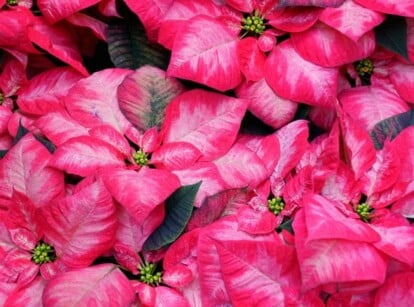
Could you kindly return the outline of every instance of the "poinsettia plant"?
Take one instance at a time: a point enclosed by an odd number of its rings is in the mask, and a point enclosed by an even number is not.
[[[361,0],[84,0],[68,2],[57,0],[4,0],[0,2],[0,278],[0,305],[5,306],[380,306],[414,305],[414,134],[414,6],[411,1]]]

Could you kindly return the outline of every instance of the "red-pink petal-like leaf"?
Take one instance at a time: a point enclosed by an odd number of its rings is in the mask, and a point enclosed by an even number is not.
[[[382,12],[386,14],[403,16],[410,17],[414,17],[414,3],[410,1],[386,0],[354,0],[359,4],[369,9],[376,11]]]
[[[29,29],[29,36],[31,41],[62,61],[70,65],[85,76],[90,75],[82,63],[82,56],[78,47],[77,40],[73,32],[68,26],[63,23],[53,25],[49,25],[43,18],[37,17],[34,26]]]
[[[8,152],[4,158],[0,160],[0,196],[7,199],[11,198],[14,189],[24,194],[32,200],[37,207],[42,206],[64,193],[64,186],[63,173],[48,166],[51,155],[47,149],[38,141],[31,134],[27,134]]]
[[[192,90],[182,94],[172,101],[167,109],[164,124],[162,128],[165,143],[181,141],[191,143],[203,153],[203,160],[211,160],[220,156],[227,152],[235,140],[243,117],[245,113],[248,101],[246,100],[233,98],[216,93],[199,90]]]
[[[261,211],[253,209],[247,206],[243,206],[237,213],[237,218],[239,226],[239,229],[250,234],[256,235],[259,234],[266,234],[274,231],[278,224],[278,218],[271,212],[265,208],[263,209],[266,211]]]
[[[290,6],[311,6],[330,7],[337,7],[339,6],[347,0],[280,0],[278,4],[279,7]]]
[[[260,159],[270,175],[272,173],[279,159],[280,155],[280,149],[279,140],[278,136],[274,133],[266,136],[262,136],[250,135],[247,134],[239,136],[237,143],[245,146],[255,153],[259,159]]]
[[[390,78],[392,82],[400,97],[407,102],[414,103],[414,69],[413,65],[409,65],[398,62],[394,62],[390,67]]]
[[[104,123],[111,125],[120,132],[124,133],[131,124],[128,121],[121,112],[118,105],[117,93],[117,89],[124,79],[132,70],[117,68],[109,68],[98,72],[78,82],[71,89],[65,99],[65,105],[70,115],[80,123],[86,127],[92,127],[100,125]]]
[[[414,289],[412,286],[414,282],[414,272],[404,272],[402,273],[396,274],[389,277],[381,287],[376,291],[375,300],[374,306],[377,307],[390,305],[391,306],[397,302],[401,306],[410,306],[414,300]]]
[[[116,9],[116,0],[103,0],[99,2],[98,6],[99,10],[104,16],[111,17],[120,17],[120,16]]]
[[[9,120],[11,117],[13,112],[12,111],[12,110],[7,107],[1,106],[0,107],[0,135],[6,134],[8,129],[8,124]]]
[[[396,213],[400,214],[405,217],[408,218],[414,218],[414,206],[412,206],[412,205],[414,201],[414,193],[409,193],[409,194],[401,198],[401,197],[394,203],[391,210]]]
[[[376,45],[374,32],[370,32],[364,35],[356,42],[336,30],[329,27],[322,23],[317,23],[308,30],[291,34],[292,41],[296,51],[298,52],[303,59],[324,67],[335,67],[353,62],[360,59],[367,58],[374,50]]]
[[[138,130],[133,127],[132,127],[127,131],[128,135],[127,133],[128,139],[129,137],[131,141],[137,140],[137,144],[143,152],[147,153],[151,153],[158,149],[160,147],[162,140],[161,136],[158,130],[158,127],[155,126],[147,130],[142,134],[140,134]]]
[[[394,92],[383,87],[372,85],[370,86],[365,86],[348,89],[342,91],[339,97],[343,110],[350,115],[367,130],[371,130],[378,122],[387,118],[410,110],[410,108],[405,101],[404,101]]]
[[[258,118],[268,125],[276,129],[280,128],[292,120],[298,107],[298,103],[279,97],[267,83],[263,78],[257,82],[246,82],[236,89],[236,93],[239,98],[247,99],[251,100],[247,109]]]
[[[277,299],[278,305],[284,305],[286,297],[282,287],[288,285],[293,293],[299,290],[300,280],[299,272],[295,260],[294,249],[282,244],[277,236],[273,234],[251,236],[237,230],[234,219],[222,219],[222,222],[213,223],[199,236],[198,247],[198,262],[202,300],[207,305],[217,305],[229,303],[242,306],[259,305],[273,299],[273,304]]]
[[[145,167],[136,172],[131,170],[114,169],[109,173],[103,175],[104,182],[114,198],[121,204],[136,221],[142,224],[153,210],[160,205],[176,190],[180,187],[180,183],[177,177],[169,171],[156,169],[152,169]]]
[[[14,291],[10,293],[6,300],[5,299],[3,307],[15,307],[36,306],[43,306],[42,297],[43,291],[47,282],[46,280],[40,277],[36,277],[30,284],[23,287],[18,288]]]
[[[157,0],[143,1],[125,0],[125,2],[130,9],[137,15],[144,26],[149,40],[154,42],[157,38],[157,35],[160,22],[162,22],[164,16],[174,1],[172,0]]]
[[[70,268],[77,268],[89,266],[93,261],[111,248],[115,239],[115,233],[117,225],[116,214],[116,209],[111,196],[101,181],[97,181],[73,195],[68,196],[42,209],[46,222],[42,224],[44,233],[44,239],[55,248],[57,259]]]
[[[266,15],[266,18],[269,19],[269,24],[275,28],[288,32],[298,32],[303,31],[309,28],[314,25],[317,21],[322,9],[314,7],[286,7],[279,9],[275,10]]]
[[[59,0],[38,0],[37,4],[42,14],[46,19],[50,23],[54,23],[86,8],[95,4],[99,2],[99,0],[75,0],[70,2]]]
[[[17,103],[21,111],[31,114],[38,115],[46,114],[52,111],[57,111],[64,108],[64,104],[63,99],[67,94],[70,88],[78,81],[84,77],[81,74],[70,67],[57,67],[59,68],[49,69],[42,73],[38,74],[33,78],[23,87],[19,90],[19,94],[17,99]]]
[[[186,298],[177,290],[173,288],[165,287],[155,287],[154,289],[156,294],[155,297],[155,301],[153,306],[166,307],[174,306],[191,307],[191,306]]]
[[[39,218],[36,211],[36,207],[28,197],[17,191],[13,191],[12,201],[8,209],[8,214],[6,218],[11,237],[15,244],[21,248],[27,250],[33,249],[42,235],[39,225]]]
[[[374,289],[384,282],[386,276],[387,262],[385,257],[373,247],[370,243],[351,241],[343,239],[332,239],[316,240],[307,242],[307,229],[304,211],[299,211],[295,216],[293,223],[293,227],[295,232],[295,240],[300,268],[302,277],[302,289],[306,290],[318,287],[324,285],[335,285],[336,289],[340,289],[344,288],[350,291],[368,291]]]
[[[254,0],[225,0],[226,4],[231,6],[237,10],[240,11],[247,13],[252,13],[255,9],[259,9],[256,5],[258,1]],[[269,2],[271,1],[267,1],[265,2]],[[264,2],[266,1],[261,1]]]
[[[93,32],[95,36],[101,40],[106,41],[106,36],[108,24],[104,22],[91,16],[78,12],[68,17],[66,20],[70,22],[70,23],[80,27],[84,27],[88,28]]]
[[[21,87],[27,83],[27,77],[26,72],[27,60],[28,56],[22,52],[21,55],[22,59],[19,59],[4,52],[2,62],[2,70],[0,74],[0,88],[2,91],[4,96],[8,97],[16,94],[20,87]],[[2,104],[6,106],[5,102]],[[14,52],[17,53],[17,51]]]
[[[293,256],[293,250],[288,247],[270,243],[263,244],[250,242],[242,242],[226,242],[224,245],[218,244],[216,246],[219,256],[220,265],[226,287],[233,305],[238,306],[268,306],[273,304],[283,306],[288,302],[288,297],[298,291],[299,287],[299,273],[297,269],[289,258]],[[289,288],[289,292],[284,292],[284,287]],[[267,258],[268,265],[263,265]],[[253,249],[257,252],[252,253]]]
[[[49,281],[45,288],[43,295],[43,304],[49,306],[69,306],[73,305],[84,306],[105,306],[122,307],[131,305],[135,300],[135,292],[126,276],[113,264],[101,264],[61,274]]]
[[[342,5],[336,8],[328,8],[324,9],[319,17],[319,20],[337,30],[356,42],[361,38],[361,36],[371,30],[382,22],[385,18],[383,14],[377,12],[363,7],[352,1],[345,1]],[[358,23],[358,27],[354,26]]]
[[[150,66],[143,66],[127,76],[118,87],[117,94],[119,102],[119,108],[128,120],[136,127],[141,130],[146,130],[154,126],[160,127],[164,119],[165,109],[172,99],[183,92],[183,87],[176,79],[166,76],[164,71],[158,68]]]
[[[237,55],[240,67],[240,69],[244,75],[247,81],[257,81],[263,78],[264,74],[264,67],[266,59],[265,52],[261,51],[258,45],[257,39],[252,37],[248,37],[239,41],[237,47]]]
[[[189,231],[195,228],[207,226],[219,218],[228,215],[236,214],[239,208],[246,205],[248,199],[247,196],[247,189],[229,189],[222,192],[215,194],[211,196],[207,197],[202,205],[198,210],[194,211],[192,216],[187,226],[187,230]]]
[[[184,169],[193,165],[202,155],[202,153],[196,147],[189,143],[185,142],[174,142],[170,143],[166,143],[151,155],[151,164],[156,165],[158,169],[163,167],[171,170],[175,170]]]
[[[367,131],[360,126],[347,114],[342,114],[340,118],[342,133],[341,137],[343,141],[344,148],[341,149],[345,160],[344,162],[351,167],[355,175],[355,179],[358,180],[364,175],[366,171],[372,167],[376,158],[376,151]],[[355,113],[351,113],[353,117]]]
[[[280,179],[285,177],[296,165],[308,147],[309,146],[308,139],[309,134],[308,123],[303,120],[298,120],[292,122],[278,130],[276,133],[279,139],[280,149],[280,155],[279,160],[270,178],[272,185],[272,190],[275,196],[280,196],[280,190],[276,194],[277,188],[275,185]]]
[[[59,112],[54,112],[48,113],[36,120],[35,125],[54,145],[59,146],[68,140],[72,138],[84,135],[88,135],[88,130],[77,122],[68,114],[64,110]]]
[[[358,203],[361,197],[360,187],[355,179],[353,171],[347,166],[343,163],[340,163],[337,167],[336,171],[332,173],[328,171],[328,176],[322,175],[323,186],[320,190],[320,194],[326,198],[332,201],[337,201],[346,204],[352,203],[353,204]]]
[[[172,51],[171,60],[167,71],[167,75],[197,82],[221,91],[225,91],[236,87],[241,81],[241,75],[236,55],[238,38],[237,36],[229,32],[225,25],[213,18],[199,15],[193,18],[187,22],[183,29],[178,32]]]
[[[261,160],[254,151],[251,150],[242,144],[236,143],[227,153],[214,161],[214,163],[217,167],[221,176],[230,188],[239,188],[248,187],[252,189],[259,185],[263,181],[267,178],[269,172],[265,167]]]
[[[79,136],[69,140],[57,148],[50,161],[50,165],[57,168],[65,171],[68,173],[86,177],[86,176],[95,174],[98,168],[109,167],[122,167],[125,165],[124,161],[125,157],[121,152],[111,145],[104,141],[88,136]]]
[[[127,139],[110,125],[103,125],[94,127],[89,130],[89,135],[94,138],[99,139],[111,145],[124,155],[125,157],[129,157],[131,153],[131,148],[127,140]]]
[[[176,35],[180,32],[183,26],[193,17],[199,15],[210,16],[214,18],[223,15],[223,10],[227,7],[219,6],[212,1],[203,1],[181,0],[174,0],[164,16],[164,17],[159,26],[158,42],[168,49],[172,49]]]
[[[373,229],[380,235],[381,239],[379,242],[375,242],[374,246],[381,251],[397,260],[407,264],[411,266],[414,264],[414,228],[410,226],[389,227],[385,227],[372,225]]]
[[[279,193],[274,196],[282,196],[285,202],[288,216],[297,206],[304,206],[303,197],[307,194],[312,192],[316,190],[317,179],[316,181],[315,178],[316,176],[312,174],[312,166],[306,166],[298,171],[295,176],[287,181],[285,185],[283,185],[285,181],[280,178],[274,184],[272,179],[272,192]]]
[[[347,217],[335,206],[335,204],[323,197],[316,194],[311,194],[303,198],[305,216],[307,228],[307,235],[306,242],[323,239],[342,239],[351,241],[370,242],[376,242],[380,240],[380,236],[370,227],[365,223],[359,220]]]
[[[193,277],[193,275],[191,271],[187,266],[180,264],[177,265],[173,267],[172,267],[165,271],[162,277],[163,282],[172,287],[183,287],[187,285],[192,281]]]
[[[401,160],[398,153],[390,142],[387,142],[382,150],[376,152],[376,159],[374,163],[370,169],[365,173],[361,179],[361,183],[363,186],[363,193],[366,195],[371,195],[375,193],[381,192],[389,188],[395,183],[399,176],[402,167]]]
[[[20,51],[27,52],[36,52],[30,41],[28,34],[29,29],[33,24],[34,17],[32,13],[28,8],[18,7],[13,10],[2,10],[1,13],[2,22],[0,25],[0,44],[1,48],[7,48],[16,49]]]
[[[265,76],[266,80],[275,92],[281,97],[295,101],[307,103],[312,105],[329,107],[333,108],[336,98],[338,82],[338,69],[322,67],[303,59],[295,50],[291,40],[288,40],[275,47],[268,57],[266,64]],[[300,89],[297,87],[300,83]]]

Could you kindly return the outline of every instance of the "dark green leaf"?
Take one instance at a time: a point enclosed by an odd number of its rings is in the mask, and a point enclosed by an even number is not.
[[[143,246],[143,250],[157,250],[175,241],[184,230],[192,214],[195,197],[202,182],[198,182],[198,183],[181,187],[168,198],[165,205],[166,212],[165,217],[162,223],[150,236],[145,242]]]
[[[55,153],[54,152],[56,148],[54,144],[48,140],[44,138],[39,136],[35,136],[35,137],[41,144],[45,146],[47,150],[51,153]]]
[[[174,78],[167,77],[165,71],[152,66],[143,66],[127,76],[118,88],[118,100],[120,109],[128,120],[136,127],[144,131],[154,126],[160,128],[165,116],[165,110],[170,101],[183,92],[184,88],[179,81]]]
[[[403,129],[409,126],[414,125],[414,108],[412,110],[399,114],[393,116],[385,119],[377,123],[371,131],[370,135],[374,143],[375,148],[378,150],[383,148],[385,140],[388,138],[391,140],[395,138]]]
[[[0,150],[0,160],[2,158],[7,154],[8,150]]]
[[[156,66],[162,69],[166,69],[168,65],[170,54],[170,52],[161,46],[157,44],[150,42],[147,38],[145,30],[143,26],[138,19],[134,16],[129,15],[127,20],[117,19],[110,23],[109,23],[107,32],[108,50],[111,60],[116,67],[125,68],[136,69],[144,65],[149,65]]]
[[[29,134],[29,130],[24,127],[20,120],[17,132],[15,137],[13,141],[13,145],[17,144],[20,139],[24,137],[28,132]]]
[[[295,114],[294,120],[302,119],[306,119],[308,117],[310,110],[310,106],[305,104],[301,103],[298,108]]]
[[[292,228],[293,218],[290,219],[284,222],[276,228],[277,233],[278,232],[282,232],[280,231],[285,230],[292,234],[294,234],[293,227]]]
[[[377,44],[385,48],[395,52],[408,59],[407,38],[407,25],[406,20],[404,17],[392,15],[388,15],[385,21],[377,27],[375,29],[375,35]]]

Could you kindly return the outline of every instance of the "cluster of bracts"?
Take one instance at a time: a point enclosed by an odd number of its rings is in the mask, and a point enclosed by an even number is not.
[[[414,1],[389,0],[100,0],[2,0],[0,6],[0,305],[7,306],[414,306],[414,131],[411,108],[414,100]],[[170,52],[166,70],[148,63],[134,68],[121,65],[128,40],[108,47],[114,65],[92,69],[85,62],[99,56],[99,46],[106,46],[110,23],[128,18],[119,11],[121,6],[142,23],[148,42]]]

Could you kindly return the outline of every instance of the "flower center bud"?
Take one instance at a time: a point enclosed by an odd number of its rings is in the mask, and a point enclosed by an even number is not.
[[[7,5],[12,6],[16,6],[18,4],[18,0],[8,0],[6,1]]]
[[[256,9],[253,14],[242,19],[242,29],[246,30],[248,34],[260,35],[264,32],[266,25],[265,27],[265,22],[263,17],[259,15],[259,13]]]
[[[143,263],[138,266],[139,271],[139,275],[140,281],[145,283],[151,286],[158,286],[162,281],[162,273],[160,272],[156,272],[156,266],[152,263],[143,262]]]
[[[4,101],[4,96],[2,92],[0,90],[0,104],[1,106]]]
[[[268,206],[270,211],[277,215],[281,213],[285,206],[285,205],[281,197],[275,197],[273,198],[268,200]]]
[[[52,262],[56,259],[56,255],[53,247],[43,242],[39,242],[32,251],[32,261],[37,264],[42,264],[50,262]]]
[[[356,207],[356,211],[360,217],[362,221],[366,222],[370,222],[369,221],[371,214],[372,210],[373,210],[369,205],[365,203],[361,203]]]
[[[364,59],[356,63],[356,70],[358,74],[361,78],[368,78],[372,75],[374,68],[372,61],[371,61],[368,59]]]
[[[133,159],[138,165],[143,166],[147,165],[147,164],[149,160],[147,154],[145,154],[141,149],[137,151],[133,154]]]

